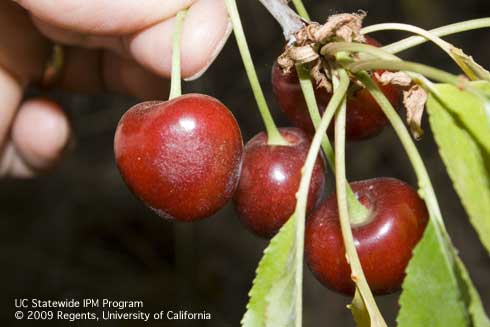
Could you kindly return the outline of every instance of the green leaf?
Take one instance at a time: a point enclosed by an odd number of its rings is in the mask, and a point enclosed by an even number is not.
[[[406,270],[407,274],[403,283],[403,291],[399,300],[401,308],[397,317],[398,327],[423,327],[427,326],[436,327],[460,327],[469,326],[468,312],[463,301],[463,294],[454,271],[453,253],[450,249],[445,238],[441,237],[440,230],[434,219],[430,219],[423,237],[414,250],[413,256]]]
[[[355,322],[357,327],[370,327],[370,318],[369,313],[361,296],[358,290],[356,288],[356,290],[352,303],[347,306],[351,311]]]
[[[478,293],[469,276],[444,230],[435,219],[431,219],[428,225],[423,238],[415,248],[413,257],[407,268],[407,275],[403,284],[403,292],[400,298],[401,308],[397,319],[400,327],[410,326],[429,326],[454,327],[465,326],[489,327],[490,323],[486,315]],[[490,231],[490,195],[488,155],[490,146],[488,117],[485,108],[484,98],[469,92],[462,91],[452,85],[435,85],[436,96],[432,95],[427,105],[430,116],[430,122],[442,156],[454,185],[470,216],[470,219],[488,250]],[[488,92],[490,85],[486,83],[471,83],[476,87],[485,88],[484,92]]]
[[[440,84],[435,87],[440,101],[431,95],[427,104],[431,127],[442,157],[454,186],[470,218],[470,221],[477,232],[485,248],[490,252],[490,127],[488,114],[485,110],[483,100],[468,92],[462,91],[451,85]],[[472,85],[486,92],[490,92],[490,83],[472,83]]]
[[[296,217],[293,213],[293,215],[272,240],[266,249],[257,269],[252,288],[249,294],[250,298],[246,312],[241,322],[242,326],[247,327],[258,327],[293,326],[295,321],[294,316],[295,281],[296,269],[294,264],[295,252],[295,227]]]
[[[481,299],[462,261],[457,257],[457,265],[456,269],[458,278],[462,284],[463,290],[465,290],[464,299],[472,320],[472,326],[479,327],[490,327],[490,320],[487,316],[485,312],[482,304]]]
[[[465,68],[477,79],[483,80],[490,81],[490,73],[480,65],[474,61],[474,60],[471,56],[467,55],[459,48],[454,47],[450,49],[450,53],[459,65],[461,65]]]

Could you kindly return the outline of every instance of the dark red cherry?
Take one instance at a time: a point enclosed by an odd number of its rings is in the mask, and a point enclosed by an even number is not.
[[[187,94],[166,102],[146,102],[138,104],[127,111],[120,120],[115,135],[114,148],[117,165],[124,180],[134,194],[162,217],[182,221],[192,221],[208,217],[221,208],[232,196],[236,188],[240,172],[243,144],[239,127],[232,113],[219,101],[209,96],[198,94]]]
[[[347,104],[346,129],[346,136],[348,140],[360,140],[368,138],[380,133],[389,122],[383,112],[374,99],[366,89],[353,86],[349,89]],[[276,62],[273,67],[272,74],[272,80],[273,92],[281,109],[291,122],[308,133],[313,134],[314,130],[301,89],[296,71],[293,69],[284,74]],[[384,86],[374,80],[396,109],[400,105],[401,89],[391,84]],[[316,99],[322,114],[332,95],[322,88],[315,88]],[[380,46],[378,42],[371,38],[366,37],[367,43],[376,46]],[[329,128],[329,134],[333,135],[332,133],[333,129]],[[384,71],[378,71],[381,75]]]
[[[287,146],[267,145],[267,134],[261,132],[254,137],[246,144],[241,176],[238,187],[234,197],[234,205],[240,219],[248,228],[256,234],[263,237],[272,237],[295,211],[296,199],[295,195],[299,187],[301,176],[301,170],[305,162],[310,145],[310,141],[305,133],[297,128],[280,128],[280,134],[291,144]],[[323,160],[319,156],[315,164],[310,185],[307,206],[308,211],[313,209],[321,196],[323,192],[325,181]]]
[[[405,275],[405,269],[412,255],[412,251],[417,243],[421,238],[428,220],[428,214],[425,204],[419,197],[416,191],[402,181],[390,178],[380,178],[351,183],[352,189],[363,204],[370,210],[370,214],[365,223],[352,226],[354,240],[361,264],[369,285],[375,294],[386,294],[399,289]],[[336,196],[334,193],[326,199],[317,210],[312,213],[307,221],[305,239],[305,254],[308,265],[313,273],[320,282],[329,288],[345,294],[354,294],[354,284],[351,279],[351,272],[345,258],[345,250],[341,233]]]

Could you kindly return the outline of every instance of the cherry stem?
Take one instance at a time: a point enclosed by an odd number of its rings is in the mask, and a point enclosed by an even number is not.
[[[58,44],[54,44],[49,58],[45,65],[44,73],[41,79],[41,86],[45,88],[49,88],[55,84],[59,80],[65,60],[65,55],[62,46]]]
[[[443,83],[448,83],[456,86],[461,89],[465,89],[482,101],[489,125],[490,123],[490,100],[482,92],[475,88],[466,80],[460,77],[426,65],[412,62],[395,60],[366,60],[350,64],[347,68],[355,74],[364,70],[381,69],[397,71],[400,70],[414,72]]]
[[[295,6],[296,10],[300,16],[304,19],[309,21],[310,19],[310,17],[302,1],[300,0],[292,0],[293,5]]]
[[[387,325],[375,301],[363,271],[356,249],[350,222],[349,215],[350,214],[347,202],[347,184],[345,166],[345,137],[346,115],[346,101],[345,99],[336,115],[335,124],[335,139],[336,183],[337,199],[341,229],[343,239],[346,252],[347,259],[351,268],[351,278],[352,278],[369,314],[371,326],[387,326]],[[340,70],[341,74],[349,78],[345,70]],[[335,86],[337,83],[335,76],[333,80]]]
[[[365,60],[352,63],[347,66],[348,69],[355,74],[365,70],[376,70],[381,69],[397,71],[408,71],[418,73],[439,82],[452,84],[464,89],[473,90],[469,82],[459,76],[454,75],[442,70],[426,65],[413,62],[396,60],[391,60],[376,59],[372,60]]]
[[[434,36],[441,37],[462,32],[478,29],[490,27],[490,19],[489,17],[483,18],[465,21],[452,24],[427,31]],[[406,50],[424,43],[428,41],[425,37],[417,36],[412,36],[382,47],[382,49],[393,54]],[[374,25],[368,26],[361,30],[362,33],[366,34],[378,31],[385,30],[385,24],[378,24]]]
[[[325,56],[338,56],[342,55],[342,58],[336,58],[339,59],[343,59],[343,52],[357,52],[360,58],[362,59],[369,56],[368,60],[372,57],[377,58],[388,60],[401,61],[399,57],[387,52],[381,48],[375,47],[367,44],[344,42],[333,42],[328,44],[321,48],[321,54]],[[417,73],[409,72],[405,71],[412,79],[422,85],[426,89],[434,94],[435,91],[430,82],[422,75]],[[348,65],[354,62],[350,57],[344,62]]]
[[[297,65],[296,69],[299,79],[301,88],[306,102],[310,117],[313,123],[315,130],[318,128],[321,118],[319,112],[313,87],[308,71],[302,65]],[[370,211],[360,203],[348,183],[347,184],[347,196],[348,206],[351,213],[351,224],[361,224],[369,218]],[[322,148],[331,169],[335,173],[335,156],[331,145],[327,137],[325,135],[322,139]],[[293,3],[297,11],[302,17],[303,19],[310,20],[310,18],[301,0],[293,0]]]
[[[367,56],[389,60],[402,61],[399,57],[385,51],[384,49],[365,44],[344,42],[333,42],[324,46],[321,50],[321,54],[325,56],[337,56],[346,52],[355,52],[359,53],[359,57],[363,58]],[[440,98],[439,94],[430,81],[426,77],[421,74],[408,71],[404,71],[414,82],[422,86],[427,91]],[[345,61],[347,65],[352,64],[354,60],[350,59]]]
[[[321,121],[321,117],[318,108],[318,106],[314,92],[313,84],[312,84],[309,71],[302,65],[296,65],[296,69],[299,79],[300,84],[309,113],[311,119],[315,129],[316,130]],[[322,137],[322,147],[330,167],[335,171],[335,157],[333,149],[327,137]]]
[[[297,292],[295,309],[296,307],[295,324],[296,327],[301,327],[302,323],[302,292],[303,270],[304,238],[306,211],[308,192],[315,162],[316,162],[322,139],[325,135],[327,129],[337,109],[342,101],[345,97],[350,81],[347,74],[341,75],[340,82],[334,90],[332,97],[324,113],[318,128],[315,133],[305,161],[299,188],[297,194],[297,201],[295,211],[292,217],[296,217],[296,242],[295,246],[296,252],[296,264],[297,270],[295,278],[295,283]]]
[[[419,184],[420,194],[422,198],[424,198],[431,216],[437,222],[441,228],[445,231],[443,219],[429,175],[421,157],[409,133],[402,120],[386,97],[372,79],[366,71],[359,71],[356,75],[368,90],[379,105],[392,125],[402,144],[407,154],[417,176]]]
[[[389,101],[372,79],[366,71],[357,72],[358,79],[362,82],[385,113],[398,136],[406,152],[413,167],[418,180],[419,190],[419,195],[425,200],[429,213],[430,221],[434,226],[434,232],[440,244],[445,244],[449,249],[451,256],[444,256],[445,264],[452,269],[455,263],[459,265],[460,269],[467,271],[458,256],[457,251],[452,244],[449,236],[445,227],[440,208],[428,172],[418,151],[408,131],[403,122]]]
[[[296,68],[303,93],[310,117],[313,123],[315,130],[318,129],[321,120],[315,95],[309,72],[302,65],[297,65]],[[351,220],[351,224],[361,224],[369,218],[370,212],[362,203],[361,204],[347,182],[347,199]],[[336,170],[335,165],[335,155],[331,145],[326,135],[323,136],[321,146],[331,169],[335,173]]]
[[[268,139],[268,145],[288,145],[288,142],[283,138],[274,122],[263,93],[253,62],[247,43],[246,39],[235,0],[224,0],[233,26],[234,33],[248,78],[261,115],[266,128]]]
[[[444,224],[440,208],[428,172],[418,151],[408,131],[403,122],[389,101],[372,79],[366,71],[357,72],[357,78],[361,81],[371,94],[385,113],[398,136],[411,162],[418,180],[419,188],[419,195],[425,200],[429,213],[430,221],[434,226],[434,232],[440,244],[444,244],[450,251],[450,256],[443,255],[446,265],[452,270],[456,264],[463,272],[467,274],[466,268],[459,257],[456,248],[453,246]],[[457,277],[453,275],[454,281],[457,282]],[[468,284],[472,286],[471,280]]]
[[[461,57],[453,51],[456,49],[453,45],[446,41],[432,34],[431,32],[415,26],[407,24],[395,23],[386,23],[384,24],[379,24],[378,27],[381,26],[385,30],[398,30],[405,31],[417,34],[431,41],[442,49],[456,63],[469,78],[477,81],[478,77],[475,73]],[[364,33],[369,33],[370,29],[368,27],[364,29]]]
[[[322,47],[320,50],[321,55],[328,56],[335,56],[337,53],[346,51],[347,52],[359,52],[363,59],[366,55],[389,60],[399,60],[398,57],[388,52],[382,48],[375,47],[371,45],[361,43],[345,42],[331,42]]]
[[[181,96],[182,92],[181,87],[181,38],[184,20],[187,10],[183,10],[178,12],[175,18],[174,25],[172,47],[172,58],[171,81],[171,89],[170,87],[169,101],[177,97]]]

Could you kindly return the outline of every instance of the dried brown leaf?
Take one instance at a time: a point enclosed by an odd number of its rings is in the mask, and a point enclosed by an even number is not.
[[[376,79],[383,85],[393,84],[396,85],[407,87],[408,85],[409,87],[412,82],[412,80],[409,75],[405,73],[400,71],[398,72],[392,72],[386,71],[380,74],[376,72],[375,75]]]
[[[421,127],[421,122],[425,106],[428,96],[426,91],[418,85],[414,85],[407,91],[403,91],[403,102],[407,112],[407,122],[414,138],[418,140],[424,133]]]

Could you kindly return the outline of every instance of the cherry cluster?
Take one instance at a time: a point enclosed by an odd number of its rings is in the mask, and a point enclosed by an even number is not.
[[[117,164],[123,178],[134,194],[159,215],[170,220],[191,222],[210,216],[232,199],[238,216],[244,225],[257,235],[268,238],[274,236],[295,210],[297,193],[304,165],[314,130],[295,71],[285,73],[275,64],[272,73],[272,87],[281,109],[296,127],[279,128],[279,132],[287,144],[283,145],[269,144],[267,134],[263,132],[252,138],[244,148],[239,126],[230,110],[218,100],[202,94],[188,94],[163,102],[147,102],[136,105],[126,112],[120,121],[115,136],[114,147]],[[404,277],[404,272],[416,243],[420,240],[428,220],[428,214],[424,203],[409,185],[393,178],[378,178],[349,184],[357,199],[368,211],[362,222],[351,225],[360,260],[368,282],[374,293],[379,294],[391,292],[399,288]],[[327,287],[350,295],[354,290],[341,233],[335,192],[323,199],[325,183],[325,161],[320,154],[315,163],[308,193],[305,250],[307,262],[316,277]],[[370,138],[381,131],[389,123],[383,112],[366,89],[352,83],[347,96],[347,114],[346,137],[352,141]],[[377,84],[395,107],[399,106],[401,91],[397,86]],[[325,89],[316,88],[316,98],[321,113],[332,96]],[[372,45],[379,45],[372,39],[367,40]],[[372,76],[384,74],[381,70]],[[331,127],[327,134],[333,136]]]

